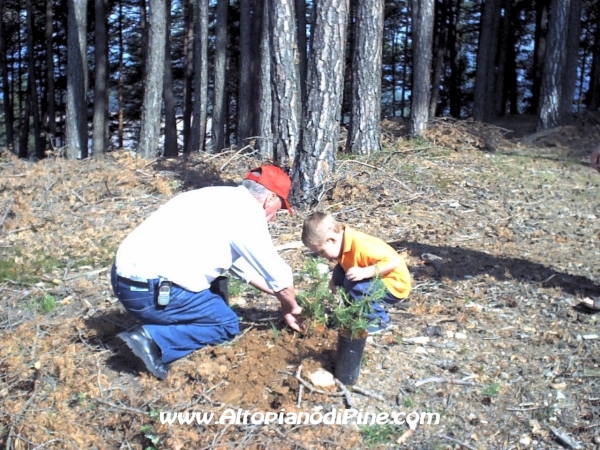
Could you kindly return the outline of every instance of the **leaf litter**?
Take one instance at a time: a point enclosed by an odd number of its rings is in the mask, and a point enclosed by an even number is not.
[[[336,172],[326,181],[317,206],[354,227],[385,239],[406,257],[414,282],[408,303],[388,309],[395,325],[383,334],[370,337],[357,386],[347,390],[354,407],[365,412],[439,412],[440,424],[419,424],[413,432],[406,424],[395,427],[344,425],[162,425],[158,419],[160,411],[195,411],[220,413],[229,408],[253,411],[322,412],[345,409],[348,399],[335,388],[312,389],[307,376],[318,369],[334,371],[335,331],[322,329],[304,337],[286,330],[274,300],[251,289],[241,291],[234,302],[243,328],[240,336],[226,345],[205,348],[173,364],[171,375],[164,383],[136,370],[115,351],[113,336],[136,324],[112,297],[108,275],[116,249],[127,233],[176,192],[210,185],[239,183],[245,171],[261,163],[254,156],[232,151],[217,155],[196,155],[184,160],[140,160],[123,151],[81,162],[50,158],[34,165],[3,152],[0,162],[0,336],[0,444],[7,448],[362,448],[456,449],[461,448],[592,448],[599,441],[600,415],[597,314],[581,306],[582,299],[599,297],[597,194],[600,178],[588,165],[587,156],[599,138],[595,121],[565,144],[562,132],[553,142],[551,133],[524,141],[506,138],[503,129],[479,127],[469,135],[472,123],[443,123],[422,143],[404,140],[392,122],[384,135],[385,153],[360,157],[340,156]],[[304,210],[292,216],[281,214],[270,226],[274,241],[295,271],[299,291],[310,281],[301,275],[309,253],[293,242],[299,241]]]

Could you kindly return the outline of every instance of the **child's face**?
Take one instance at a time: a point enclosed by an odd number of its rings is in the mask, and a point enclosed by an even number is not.
[[[335,237],[329,237],[323,244],[317,245],[308,245],[307,247],[313,252],[324,258],[331,260],[338,260],[341,255],[342,247],[342,240]]]

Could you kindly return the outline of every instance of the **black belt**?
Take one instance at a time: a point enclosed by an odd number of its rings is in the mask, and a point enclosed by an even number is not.
[[[143,288],[148,288],[154,285],[158,284],[159,279],[151,279],[144,281],[142,281],[134,280],[117,275],[117,280],[124,283],[129,285],[132,286]]]

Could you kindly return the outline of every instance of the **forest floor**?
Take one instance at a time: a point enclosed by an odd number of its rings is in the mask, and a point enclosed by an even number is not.
[[[384,153],[356,158],[341,154],[335,172],[324,187],[318,207],[354,227],[385,239],[406,257],[414,282],[407,308],[389,308],[395,325],[385,333],[369,337],[356,390],[349,388],[354,407],[364,413],[422,412],[439,414],[439,423],[419,424],[413,431],[406,425],[356,424],[311,425],[271,424],[160,424],[160,412],[194,411],[219,414],[231,407],[236,411],[325,413],[346,409],[348,399],[334,391],[322,393],[305,388],[299,403],[298,367],[304,380],[319,367],[333,372],[336,336],[332,329],[303,336],[285,329],[274,300],[231,281],[232,302],[241,319],[242,334],[230,344],[205,348],[173,364],[168,379],[162,382],[136,370],[115,350],[114,335],[135,325],[111,294],[109,271],[116,249],[127,233],[176,192],[209,185],[238,183],[247,170],[261,163],[254,156],[232,151],[217,155],[196,155],[184,160],[146,162],[123,151],[81,162],[52,157],[37,163],[18,160],[5,151],[0,160],[0,448],[16,449],[361,448],[452,449],[592,448],[600,441],[600,336],[597,314],[581,305],[583,299],[600,297],[600,228],[597,205],[600,175],[589,167],[589,154],[600,141],[600,123],[590,116],[568,126],[535,135],[523,130],[525,120],[510,122],[489,126],[445,120],[434,123],[424,140],[405,140],[402,122],[385,122]],[[270,227],[276,245],[298,242],[304,211],[279,215]],[[307,268],[310,255],[301,247],[293,246],[280,252],[295,270],[298,291],[312,283]]]

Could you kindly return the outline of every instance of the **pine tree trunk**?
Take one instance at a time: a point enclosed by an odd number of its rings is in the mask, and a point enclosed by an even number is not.
[[[437,2],[435,8],[435,25],[434,30],[433,61],[432,85],[429,109],[429,117],[435,117],[439,100],[439,96],[442,73],[444,65],[444,56],[446,52],[446,45],[448,30],[447,23],[447,11],[449,0],[442,2]]]
[[[141,121],[139,145],[139,153],[145,158],[153,158],[158,154],[161,117],[161,110],[163,95],[163,87],[165,56],[166,22],[166,9],[164,0],[150,0],[149,25],[149,44],[146,54],[146,65],[144,75],[145,84]]]
[[[551,11],[546,50],[544,61],[537,129],[542,130],[554,127],[561,123],[561,109],[560,104],[562,97],[561,91],[566,61],[566,47],[569,17],[570,0],[552,0]]]
[[[208,72],[208,16],[209,0],[195,0],[194,9],[194,23],[195,27],[194,42],[194,106],[189,143],[187,153],[199,151],[204,151],[205,147],[206,127],[208,97],[207,88],[208,84],[207,80]]]
[[[7,59],[7,51],[4,21],[0,19],[0,67],[2,82],[2,89],[3,99],[2,99],[4,114],[4,122],[6,133],[6,145],[10,151],[15,151],[14,120],[12,105],[13,104],[10,89]],[[5,7],[5,0],[0,0],[0,17],[4,17]]]
[[[183,91],[183,152],[186,153],[189,151],[189,144],[191,124],[193,109],[193,89],[192,89],[194,65],[193,56],[193,46],[194,32],[193,23],[194,0],[185,0],[184,23],[184,68]]]
[[[590,76],[590,86],[588,94],[588,106],[591,111],[598,111],[600,108],[600,26],[597,25],[595,35],[593,51],[593,58]],[[600,13],[600,7],[597,7],[598,13]]]
[[[258,121],[257,128],[258,138],[257,142],[259,153],[263,158],[272,159],[273,155],[272,110],[271,77],[271,64],[270,49],[269,26],[269,8],[268,4],[269,0],[257,0],[260,6],[257,9],[257,20],[261,19],[262,23],[260,42],[260,61],[258,77],[258,97],[257,101],[258,109]]]
[[[212,153],[220,152],[225,148],[225,144],[227,101],[227,87],[226,85],[227,75],[226,71],[228,38],[227,21],[229,0],[219,0],[216,7],[215,44],[214,75],[214,92],[213,103],[212,126]]]
[[[547,2],[536,2],[536,21],[534,37],[533,65],[532,70],[532,92],[529,112],[537,114],[539,107],[539,101],[541,89],[544,57],[546,52],[548,25],[548,6]]]
[[[473,110],[473,118],[477,121],[488,121],[491,117],[493,109],[493,103],[496,50],[498,46],[498,21],[500,13],[500,0],[486,0],[483,6],[482,19],[480,26],[480,36],[477,53],[477,66],[475,80]]]
[[[123,148],[124,140],[124,65],[124,50],[123,27],[123,0],[119,0],[118,38],[119,54],[119,70],[118,93],[118,127],[117,136],[119,149]]]
[[[68,27],[69,27],[68,38],[67,90],[66,129],[66,136],[67,156],[72,159],[87,157],[88,150],[87,143],[87,110],[86,93],[87,89],[86,50],[86,31],[87,25],[86,14],[87,0],[69,0]]]
[[[412,19],[413,65],[412,88],[411,111],[411,124],[410,135],[415,136],[420,135],[427,127],[428,120],[430,89],[432,48],[434,9],[434,0],[412,0]]]
[[[568,123],[573,114],[573,109],[580,49],[581,24],[582,0],[570,0],[569,16],[566,47],[566,62],[562,79],[560,109],[561,123]]]
[[[297,34],[299,54],[299,72],[300,80],[301,104],[304,106],[306,99],[307,60],[308,56],[307,43],[307,36],[306,5],[306,0],[295,0],[295,4],[297,27]]]
[[[306,123],[303,131],[302,150],[299,154],[294,166],[292,198],[296,204],[307,205],[317,201],[320,188],[333,171],[339,136],[339,120],[343,91],[346,28],[348,8],[348,0],[324,0],[317,3],[316,8],[311,55],[308,63]]]
[[[55,86],[54,79],[55,75],[54,70],[53,31],[53,4],[52,0],[46,0],[46,33],[45,37],[46,51],[46,84],[47,88],[46,103],[46,114],[44,123],[50,139],[54,138],[56,134]]]
[[[178,157],[176,112],[175,109],[175,99],[173,91],[173,81],[171,51],[171,0],[165,0],[166,4],[166,25],[165,48],[165,55],[164,74],[163,87],[164,91],[163,96],[164,100],[165,126],[164,151],[163,153],[164,157]]]
[[[271,80],[273,96],[272,126],[273,134],[273,158],[282,166],[292,166],[301,140],[301,99],[299,75],[299,62],[294,7],[294,0],[269,0],[269,6],[271,66]]]
[[[249,137],[253,136],[254,132],[252,125],[251,108],[251,101],[253,88],[256,84],[252,70],[252,18],[251,0],[240,0],[240,67],[238,79],[238,109],[237,142],[240,147],[246,145]]]
[[[382,56],[383,22],[384,0],[359,0],[357,4],[354,38],[354,47],[352,67],[352,109],[346,151],[355,154],[368,154],[380,152],[381,84]]]
[[[34,34],[35,30],[34,23],[34,10],[32,0],[27,0],[27,30],[28,62],[28,86],[30,90],[30,115],[33,120],[34,154],[37,159],[44,159],[44,149],[42,141],[41,132],[40,110],[38,98],[36,74],[34,48]]]
[[[95,75],[94,98],[93,129],[93,152],[94,156],[99,156],[103,154],[107,151],[107,124],[108,102],[108,39],[105,8],[106,6],[106,0],[95,0]]]

